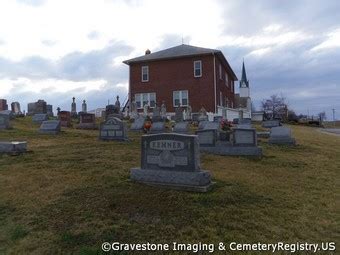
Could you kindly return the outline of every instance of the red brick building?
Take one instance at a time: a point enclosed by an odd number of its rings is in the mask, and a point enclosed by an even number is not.
[[[221,51],[219,50],[197,47],[182,44],[178,46],[152,53],[148,49],[144,56],[139,57],[127,60],[122,63],[129,65],[129,102],[134,98],[137,104],[138,109],[142,109],[145,104],[149,104],[151,108],[155,106],[155,102],[160,106],[164,100],[168,112],[174,112],[176,107],[180,106],[182,107],[191,106],[193,112],[198,112],[203,107],[209,112],[217,113],[217,105],[233,108],[235,103],[234,82],[238,79]]]

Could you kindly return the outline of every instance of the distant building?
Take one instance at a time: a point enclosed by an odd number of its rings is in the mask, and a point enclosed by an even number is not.
[[[125,64],[129,65],[129,103],[134,99],[137,105],[137,109],[141,112],[145,104],[148,104],[152,109],[157,103],[159,107],[164,100],[168,112],[175,112],[175,107],[185,107],[189,105],[192,107],[192,112],[197,112],[203,107],[209,112],[217,114],[219,107],[230,108],[234,108],[235,105],[234,82],[238,80],[235,74],[224,55],[220,50],[204,48],[182,44],[178,46],[152,53],[148,49],[143,56],[123,61]]]

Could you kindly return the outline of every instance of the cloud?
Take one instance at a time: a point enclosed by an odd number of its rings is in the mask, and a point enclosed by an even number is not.
[[[44,46],[51,47],[55,45],[56,45],[57,41],[51,40],[42,40],[41,42]]]
[[[47,0],[16,0],[18,3],[27,5],[36,7],[39,6],[43,5],[46,1]]]
[[[100,34],[98,31],[91,31],[87,36],[90,40],[94,40],[99,38]]]

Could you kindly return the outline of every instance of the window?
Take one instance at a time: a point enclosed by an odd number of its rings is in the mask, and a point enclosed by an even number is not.
[[[141,93],[139,94],[135,94],[135,101],[138,109],[142,109],[145,104],[150,104],[148,105],[152,108],[155,107],[156,101],[156,93]]]
[[[231,92],[235,91],[234,90],[234,80],[232,80],[231,83]]]
[[[228,75],[226,71],[225,74],[225,83],[227,87],[229,86],[228,81]]]
[[[228,107],[229,107],[229,101],[227,97],[225,95],[225,106]]]
[[[222,66],[223,65],[219,64],[219,79],[223,80],[222,79]]]
[[[175,107],[184,106],[188,106],[188,91],[186,90],[182,90],[184,91],[173,91],[173,106]]]
[[[149,67],[147,66],[142,66],[142,82],[148,82],[149,80]]]
[[[194,77],[201,77],[202,75],[202,61],[198,60],[200,61],[194,61]]]
[[[220,106],[223,106],[223,95],[221,91],[220,92]]]

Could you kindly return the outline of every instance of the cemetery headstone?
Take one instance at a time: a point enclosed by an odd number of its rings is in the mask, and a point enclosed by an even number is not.
[[[176,133],[187,134],[189,133],[189,123],[187,122],[182,121],[184,122],[179,122],[175,124],[173,131],[174,132]]]
[[[199,132],[205,132],[203,137],[200,141],[200,151],[219,155],[242,156],[254,156],[258,157],[262,156],[262,149],[257,146],[256,129],[246,129],[234,128],[232,135],[233,136],[232,143],[228,141],[221,141],[216,134],[217,139],[213,139],[212,131],[217,132],[216,130],[211,130],[209,134],[208,130],[197,131],[199,136]],[[216,143],[213,142],[216,141]]]
[[[207,192],[212,185],[210,172],[200,169],[200,156],[198,140],[197,136],[192,135],[174,134],[156,134],[154,135],[142,135],[141,168],[132,168],[130,171],[130,178],[134,181],[151,185],[200,192]]]
[[[77,126],[78,129],[96,129],[95,114],[86,113],[82,113],[80,116],[80,122]]]
[[[199,112],[198,121],[208,121],[208,116],[206,111],[204,107],[202,107]]]
[[[245,125],[251,125],[252,123],[251,124],[251,119],[249,118],[242,118],[244,119],[239,119],[239,120],[238,124]]]
[[[266,120],[262,122],[262,127],[267,128],[271,128],[280,126],[280,120]]]
[[[291,129],[287,127],[279,126],[280,127],[275,127],[271,128],[270,132],[270,136],[268,142],[268,143],[272,144],[287,145],[295,145],[296,142],[292,135]]]
[[[143,113],[146,118],[148,116],[149,106],[150,105],[146,104],[143,106]]]
[[[82,107],[82,111],[83,113],[87,113],[87,107],[86,100],[83,100]]]
[[[70,127],[71,125],[71,113],[68,111],[60,111],[58,115],[58,119],[60,120],[62,128],[63,127]]]
[[[46,106],[47,115],[50,117],[53,117],[54,115],[53,110],[53,106],[48,104]]]
[[[140,131],[144,129],[145,117],[143,116],[138,116],[138,117],[134,119],[134,121],[131,125],[130,130],[133,131]]]
[[[11,128],[10,127],[10,120],[9,115],[5,114],[0,114],[0,130],[7,129]]]
[[[72,98],[71,109],[71,117],[73,118],[77,118],[78,115],[77,114],[75,99],[75,97]]]
[[[39,132],[39,133],[46,134],[58,134],[61,130],[61,122],[58,120],[50,120],[46,121],[43,121],[40,127]]]
[[[256,129],[251,129],[245,128],[247,129],[239,128],[234,128],[233,133],[233,145],[236,146],[257,146],[257,142]]]
[[[214,116],[213,121],[216,122],[220,123],[222,121],[223,117],[221,116]]]
[[[192,108],[189,104],[187,107],[187,116],[186,120],[190,120],[188,121],[192,120]]]
[[[4,141],[0,141],[0,153],[17,154],[23,153],[27,151],[27,142],[21,141],[22,142],[10,141],[12,142]]]
[[[166,132],[165,122],[161,121],[163,122],[153,122],[151,128],[150,127],[150,132],[151,134],[162,133]]]
[[[153,109],[152,121],[154,122],[158,122],[163,120],[162,119],[160,112],[160,107],[157,106],[157,103]]]
[[[200,146],[205,146],[212,147],[216,145],[217,137],[217,131],[213,129],[206,129],[204,130],[197,130],[196,133],[197,137],[198,135],[198,139]]]
[[[22,113],[20,107],[20,103],[18,102],[12,102],[11,104],[11,108],[12,112],[16,115],[21,115]]]
[[[138,116],[137,105],[134,98],[133,99],[130,105],[130,116],[132,119],[136,119]]]
[[[161,112],[160,110],[161,117],[164,121],[166,118],[166,108],[165,101],[163,101],[161,107]]]
[[[33,123],[38,124],[42,124],[42,122],[48,120],[48,115],[46,114],[34,114],[32,118]]]
[[[127,130],[126,125],[123,121],[118,118],[113,117],[108,119],[104,122],[100,124],[100,137],[98,137],[102,140],[113,140],[126,141],[128,140],[127,135]]]
[[[177,107],[175,110],[175,117],[174,117],[176,122],[182,122],[183,120],[183,112],[181,108],[182,107]]]

